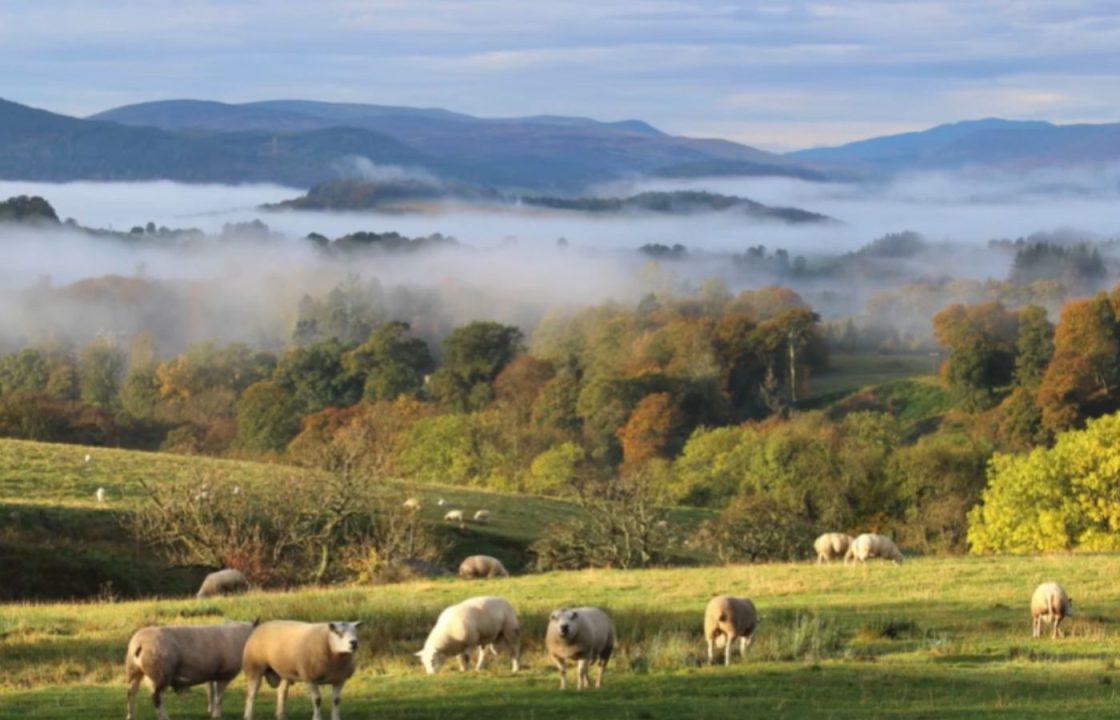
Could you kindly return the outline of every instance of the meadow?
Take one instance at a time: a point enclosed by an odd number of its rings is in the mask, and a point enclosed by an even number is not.
[[[344,692],[343,717],[416,718],[459,717],[480,713],[503,718],[714,718],[734,715],[800,718],[869,718],[1102,717],[1114,713],[1118,698],[1117,640],[1120,629],[1120,557],[1101,555],[1036,557],[914,559],[902,565],[818,566],[807,563],[633,571],[588,571],[520,576],[498,581],[433,580],[374,587],[346,587],[257,594],[214,600],[153,600],[0,606],[0,718],[114,717],[123,712],[122,654],[131,631],[152,623],[213,623],[228,619],[275,618],[363,620],[359,670]],[[512,602],[521,616],[525,637],[525,669],[514,677],[504,656],[478,675],[445,668],[437,677],[426,677],[413,656],[442,606],[476,594],[500,594]],[[601,691],[562,692],[541,648],[548,611],[573,602],[601,605],[615,617],[620,643]],[[706,667],[700,630],[705,600],[721,591],[747,595],[755,599],[762,617],[755,644],[744,663],[735,658],[731,667]],[[1073,596],[1075,613],[1062,640],[1031,639],[1027,607],[1036,583],[1058,578]],[[167,700],[172,718],[204,718],[204,694],[199,688]],[[238,679],[226,697],[226,717],[239,715],[244,685]],[[288,708],[292,718],[310,715],[308,696],[300,689]],[[274,695],[267,691],[258,716],[271,715]],[[149,703],[141,717],[154,715]]]

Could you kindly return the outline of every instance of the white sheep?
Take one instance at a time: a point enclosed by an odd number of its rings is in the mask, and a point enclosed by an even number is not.
[[[267,679],[270,686],[278,688],[276,718],[284,718],[287,692],[293,682],[307,682],[313,705],[313,720],[321,720],[321,684],[332,685],[331,720],[340,720],[341,689],[355,671],[358,643],[357,628],[361,622],[308,623],[292,621],[272,621],[261,625],[251,634],[245,645],[242,663],[247,685],[244,719],[252,720],[254,701],[262,679]]]
[[[444,520],[447,522],[460,523],[460,524],[464,523],[464,516],[462,510],[449,510],[444,516]]]
[[[87,454],[84,455],[84,462],[87,464],[91,462],[91,455],[87,453]]]
[[[459,576],[465,579],[509,577],[508,572],[499,559],[487,555],[473,555],[464,559],[458,569]]]
[[[709,663],[714,663],[714,649],[721,642],[724,649],[724,665],[730,665],[731,650],[735,639],[739,638],[741,658],[745,659],[747,650],[753,642],[753,635],[758,623],[758,612],[750,599],[723,595],[712,598],[706,607],[704,621],[704,631]]]
[[[1072,600],[1058,583],[1048,582],[1038,586],[1034,592],[1031,600],[1032,636],[1036,638],[1041,637],[1042,627],[1045,622],[1051,623],[1052,628],[1051,635],[1055,639],[1063,635],[1060,626],[1061,621],[1072,614]]]
[[[410,497],[402,503],[403,509],[409,512],[415,512],[421,509],[422,505],[420,500],[414,497]]]
[[[99,487],[95,493],[95,498],[96,502],[100,504],[105,502],[106,498],[106,491],[103,487]]]
[[[865,564],[868,559],[877,558],[892,560],[896,564],[903,563],[903,557],[897,545],[889,538],[883,535],[866,533],[858,536],[852,541],[845,557],[845,562],[853,559]]]
[[[484,509],[480,509],[474,513],[473,520],[480,524],[488,524],[491,519],[491,511]]]
[[[447,505],[447,501],[443,498],[442,497],[438,499],[437,504],[439,507],[443,507]]]
[[[146,681],[152,691],[152,701],[160,720],[167,720],[168,716],[162,702],[162,693],[169,688],[178,691],[203,683],[207,684],[208,712],[211,718],[220,718],[222,695],[226,687],[241,670],[243,649],[257,622],[202,626],[151,626],[137,631],[130,639],[125,659],[125,672],[129,688],[127,694],[127,719],[136,719],[136,698],[141,682]]]
[[[846,558],[852,541],[851,537],[843,533],[832,532],[820,535],[813,544],[814,549],[817,554],[817,564],[828,563],[835,559]]]
[[[199,598],[206,598],[224,595],[230,595],[242,593],[249,589],[248,581],[244,574],[238,570],[229,568],[209,573],[204,579],[196,595]]]
[[[478,647],[477,671],[482,668],[487,652],[497,657],[496,645],[503,644],[511,655],[512,671],[516,673],[520,667],[521,633],[519,621],[513,608],[507,601],[498,597],[475,597],[445,608],[440,614],[422,649],[415,654],[421,661],[428,675],[436,673],[448,656],[458,657],[460,670],[466,671],[472,650]]]
[[[560,688],[565,690],[567,662],[573,659],[577,664],[577,688],[582,690],[589,687],[588,668],[591,663],[597,663],[596,689],[601,687],[603,675],[616,643],[614,626],[609,616],[600,609],[592,607],[579,607],[571,609],[560,609],[551,613],[545,639],[547,651],[560,672]]]

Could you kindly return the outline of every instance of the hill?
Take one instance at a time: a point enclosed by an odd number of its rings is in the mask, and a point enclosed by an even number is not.
[[[1120,159],[1120,123],[1059,125],[1037,121],[1014,121],[991,118],[940,125],[923,131],[872,138],[835,147],[816,148],[794,152],[789,155],[801,160],[883,173],[922,170],[952,170],[970,167],[984,167],[1011,171],[1046,167],[1055,168],[1110,164]]]
[[[646,192],[627,197],[597,197],[575,198],[539,197],[526,196],[520,199],[523,204],[536,207],[593,214],[659,214],[682,215],[716,212],[736,213],[758,220],[780,221],[792,224],[807,223],[836,222],[833,218],[798,208],[768,206],[747,198],[695,191],[674,191],[670,192]]]
[[[1114,657],[1120,593],[1113,579],[1120,570],[1120,556],[1081,555],[1050,557],[916,559],[900,566],[818,567],[809,563],[640,571],[590,571],[526,576],[494,581],[437,580],[368,589],[355,587],[255,594],[226,599],[0,606],[0,719],[110,717],[124,708],[120,661],[130,633],[149,623],[214,623],[232,617],[363,620],[358,671],[343,693],[344,717],[421,718],[465,717],[482,713],[502,718],[723,718],[740,715],[774,718],[1100,718],[1113,713],[1119,676]],[[481,673],[459,673],[447,667],[436,677],[425,676],[413,656],[442,606],[482,592],[507,597],[521,616],[524,641],[523,672],[512,676],[504,656]],[[580,602],[609,609],[618,629],[618,645],[601,690],[560,692],[541,643],[549,610]],[[746,663],[736,657],[730,667],[705,667],[700,629],[703,606],[712,595],[730,590],[750,594],[760,610],[761,622]],[[1031,639],[1027,605],[1034,586],[1059,577],[1077,603],[1064,640]],[[205,694],[200,688],[165,698],[172,716],[201,717]],[[227,717],[239,714],[245,681],[234,680],[224,706]],[[288,711],[305,718],[310,710],[305,687],[296,687]],[[258,717],[271,717],[275,693],[266,689],[261,694]],[[151,716],[145,693],[142,713]]]
[[[287,133],[314,130],[331,133],[340,128],[359,128],[392,137],[430,158],[439,159],[447,176],[483,185],[514,189],[577,189],[593,183],[671,168],[713,162],[749,163],[749,174],[806,176],[814,173],[802,161],[724,140],[688,138],[666,134],[641,121],[603,122],[587,118],[551,116],[512,118],[482,118],[440,109],[285,100],[232,104],[187,100],[172,100],[126,106],[102,112],[92,117],[134,127],[153,127],[176,132],[234,133],[249,132]]]

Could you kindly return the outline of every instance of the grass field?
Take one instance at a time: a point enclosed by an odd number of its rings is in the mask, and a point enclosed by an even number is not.
[[[721,718],[730,716],[808,718],[1095,718],[1115,716],[1119,702],[1120,556],[1028,558],[918,559],[898,567],[880,564],[864,568],[797,564],[532,575],[491,582],[450,579],[371,588],[355,587],[261,594],[211,601],[180,600],[0,606],[0,718],[111,718],[123,712],[122,652],[132,631],[149,623],[210,623],[226,618],[362,619],[360,670],[344,692],[344,718],[447,718],[480,714],[500,718]],[[412,657],[438,612],[447,603],[482,593],[503,595],[519,610],[526,638],[526,670],[514,677],[503,660],[476,676],[446,669],[437,677],[426,677]],[[571,603],[599,604],[614,614],[621,643],[601,691],[561,693],[541,651],[541,639],[549,609]],[[757,641],[745,664],[736,660],[730,668],[702,666],[701,613],[707,598],[722,591],[753,596],[762,615]],[[1050,579],[1062,581],[1075,600],[1075,614],[1062,640],[1031,639],[1027,606],[1035,584]],[[205,701],[201,688],[167,700],[173,718],[204,718]],[[226,717],[238,716],[244,687],[238,679],[227,696]],[[290,706],[291,717],[308,717],[311,706],[301,689]],[[258,716],[270,718],[274,694],[267,691]],[[154,716],[149,703],[141,717]]]

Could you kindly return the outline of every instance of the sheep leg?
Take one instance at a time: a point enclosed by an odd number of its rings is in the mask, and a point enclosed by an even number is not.
[[[753,643],[753,635],[740,636],[740,653],[741,659],[745,660],[746,658],[747,651]]]
[[[469,651],[461,654],[458,657],[459,668],[461,672],[465,672],[467,669],[470,662],[470,655]]]
[[[276,716],[277,720],[285,720],[286,716],[286,702],[290,684],[287,679],[282,679],[278,687],[277,692]]]
[[[475,668],[476,671],[481,671],[483,667],[485,660],[487,656],[487,647],[480,644],[478,647],[478,656]]]
[[[225,690],[228,685],[228,681],[215,681],[213,684],[214,696],[212,713],[211,717],[215,720],[218,720],[222,715],[221,707],[223,695]]]
[[[1037,638],[1040,636],[1041,628],[1041,624],[1040,617],[1032,617],[1032,638]]]
[[[246,697],[244,715],[244,720],[252,720],[253,714],[253,709],[255,697],[259,689],[262,678],[261,674],[254,677],[246,677]]]
[[[601,658],[597,665],[597,672],[595,684],[596,690],[602,687],[602,680],[608,660],[607,658]]]
[[[309,693],[311,697],[313,705],[313,720],[321,720],[321,707],[322,695],[318,684],[314,683],[309,683]]]
[[[340,709],[342,686],[341,684],[332,685],[332,707],[331,714],[332,720],[341,720]]]
[[[161,720],[169,720],[169,717],[163,705],[162,692],[163,694],[163,688],[153,688],[152,695],[152,701],[156,711],[157,717]]]
[[[1062,618],[1061,616],[1055,616],[1053,623],[1052,637],[1056,639],[1063,636],[1064,634],[1061,629],[1060,625]]]
[[[553,661],[558,669],[560,678],[560,689],[566,689],[566,662],[564,659],[557,657],[553,657]]]
[[[724,655],[724,663],[727,667],[730,663],[732,648],[734,641],[734,636],[729,634],[725,636]]]
[[[521,650],[520,643],[520,638],[516,637],[515,639],[506,638],[506,643],[509,649],[511,656],[511,667],[513,673],[517,673],[520,669],[520,654]]]
[[[136,716],[136,699],[141,682],[142,676],[135,676],[130,679],[127,694],[127,711],[126,720],[135,720]]]
[[[582,690],[588,688],[590,684],[589,680],[588,669],[589,663],[587,659],[579,659],[577,662],[577,666],[578,682],[577,689]]]
[[[214,689],[215,683],[212,681],[205,683],[206,687],[207,701],[208,701],[207,710],[208,715],[212,718],[214,717]]]

